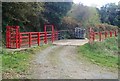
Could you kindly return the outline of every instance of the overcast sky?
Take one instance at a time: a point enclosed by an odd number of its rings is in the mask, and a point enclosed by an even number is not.
[[[116,3],[117,4],[120,0],[73,0],[74,3],[80,3],[80,2],[84,4],[84,5],[91,6],[95,6],[99,8],[104,5],[108,3]]]

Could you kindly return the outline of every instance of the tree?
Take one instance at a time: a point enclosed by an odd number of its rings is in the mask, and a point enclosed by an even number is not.
[[[68,14],[68,16],[75,18],[79,23],[77,23],[81,26],[87,27],[88,26],[94,26],[96,24],[100,23],[99,15],[98,11],[95,7],[91,7],[85,6],[82,4],[77,4],[73,5],[73,6],[71,10]]]
[[[56,2],[3,2],[2,6],[3,14],[3,19],[2,17],[3,23],[2,22],[3,27],[3,31],[5,34],[5,27],[8,25],[18,25],[22,28],[19,28],[23,31],[43,31],[44,27],[43,25],[47,23],[48,23],[56,25],[57,28],[60,28],[61,22],[61,20],[66,14],[70,9],[72,4],[71,2],[58,2],[60,3]]]
[[[33,26],[34,31],[35,30],[37,30],[36,24],[38,15],[43,11],[44,11],[43,4],[44,6],[44,3],[40,3],[39,1],[39,3],[35,2],[26,2],[28,3],[24,2],[3,2],[2,5],[2,14],[3,12],[2,16],[3,24],[2,22],[3,28],[3,34],[5,31],[5,27],[8,25],[18,25],[23,28],[20,28],[24,30],[22,31],[27,30],[29,30],[27,29],[31,30]],[[30,26],[26,27],[25,26],[26,24]],[[29,27],[32,26],[31,28]]]
[[[117,25],[118,21],[117,14],[117,9],[120,7],[114,3],[109,3],[107,4],[102,7],[101,7],[100,11],[101,21],[103,23],[107,23],[113,25]]]
[[[48,2],[50,3],[46,2],[45,5],[45,11],[43,12],[44,16],[44,18],[48,21],[44,22],[47,23],[54,24],[57,28],[58,29],[62,28],[61,27],[61,21],[62,19],[67,13],[71,8],[72,4],[72,2]]]
[[[62,24],[63,30],[66,29],[64,30],[68,29],[66,30],[71,30],[75,28],[78,24],[78,21],[71,17],[67,17],[67,16],[62,19]]]

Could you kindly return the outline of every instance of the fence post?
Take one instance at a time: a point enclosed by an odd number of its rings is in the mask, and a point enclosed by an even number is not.
[[[107,38],[107,31],[105,31],[105,38]]]
[[[110,31],[110,37],[112,37],[112,31]]]
[[[101,32],[99,32],[99,41],[101,41]]]
[[[115,30],[114,33],[115,37],[117,37],[117,30]]]
[[[92,32],[92,28],[90,28],[89,31],[89,43],[92,43],[92,35],[93,37]]]
[[[31,31],[29,34],[29,47],[31,47]]]
[[[93,43],[95,39],[95,32],[93,30]]]
[[[38,47],[40,44],[40,32],[38,32]]]

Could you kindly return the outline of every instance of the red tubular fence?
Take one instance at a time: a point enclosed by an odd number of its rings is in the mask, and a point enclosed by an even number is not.
[[[20,32],[19,30],[19,26],[7,26],[6,29],[6,48],[20,48],[24,46],[28,46],[31,47],[33,45],[38,44],[36,45],[40,46],[42,40],[46,45],[48,42],[48,40],[52,41],[52,43],[56,40],[58,39],[58,34],[59,32],[54,30],[54,26],[52,24],[52,31],[47,32],[45,27],[45,31],[43,32]]]
[[[94,31],[91,27],[89,30],[89,42],[91,43],[98,39],[99,41],[103,41],[101,40],[105,39],[109,37],[113,37],[113,36],[117,37],[117,30],[107,31],[94,32]]]

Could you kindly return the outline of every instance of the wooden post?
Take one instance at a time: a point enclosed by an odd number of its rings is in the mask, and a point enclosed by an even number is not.
[[[105,31],[105,40],[107,37],[107,31]]]
[[[101,32],[99,32],[99,41],[101,41]]]
[[[112,37],[112,31],[110,31],[110,37]]]
[[[38,46],[40,46],[40,32],[38,32]]]
[[[31,39],[32,41],[31,35],[31,31],[29,34],[29,47],[31,47]]]
[[[18,28],[19,30],[19,26],[16,26],[16,48],[19,48],[19,41],[18,37],[19,33]]]
[[[117,30],[115,30],[114,33],[115,37],[117,37]]]

